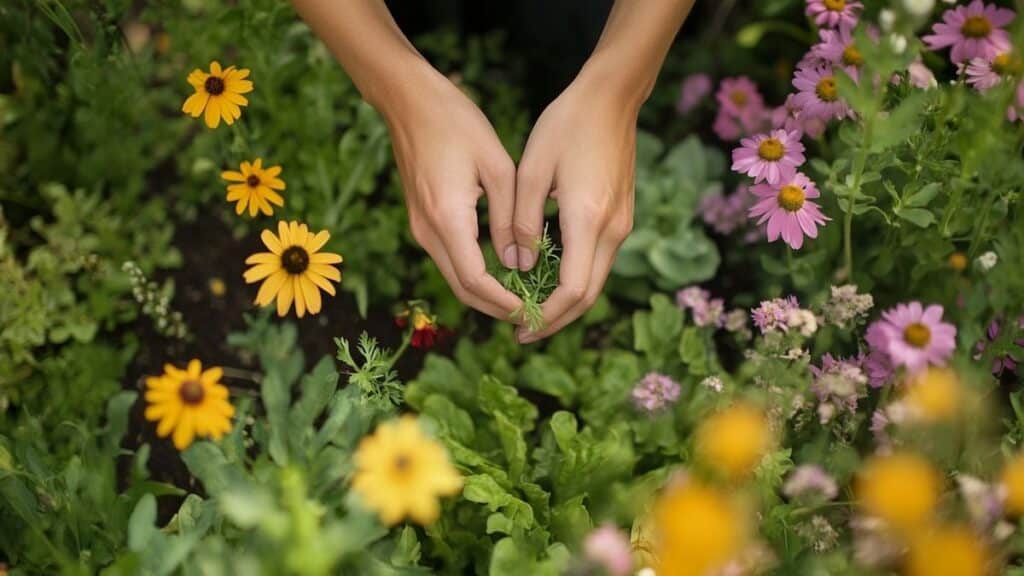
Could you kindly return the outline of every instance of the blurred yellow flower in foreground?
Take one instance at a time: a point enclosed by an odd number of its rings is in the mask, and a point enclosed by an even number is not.
[[[422,525],[432,524],[440,514],[439,497],[457,494],[462,486],[462,480],[457,470],[451,465],[444,447],[424,433],[415,417],[407,415],[397,420],[381,424],[373,434],[363,439],[354,455],[356,471],[352,486],[369,508],[377,512],[385,524],[393,525],[407,517]]]
[[[882,519],[895,528],[910,531],[920,527],[930,519],[939,498],[941,487],[941,480],[938,473],[927,460],[917,455],[906,453],[896,453],[891,455],[877,456],[868,461],[858,476],[855,491],[860,505],[868,514]]]
[[[906,576],[982,576],[989,573],[986,563],[987,554],[984,544],[969,528],[961,526],[948,526],[915,534],[911,541],[906,567]]]
[[[699,427],[696,434],[696,450],[698,458],[707,465],[730,477],[736,478],[749,474],[772,445],[772,435],[765,417],[759,409],[746,404],[737,404],[709,417]]]
[[[310,233],[307,226],[294,221],[287,223],[282,221],[278,223],[278,236],[269,230],[262,231],[261,239],[270,251],[250,255],[245,262],[253,267],[245,271],[244,278],[247,283],[263,281],[256,298],[256,305],[267,306],[276,299],[278,316],[285,316],[293,303],[298,317],[303,317],[307,311],[311,314],[319,314],[322,304],[320,289],[333,296],[336,292],[331,281],[341,282],[341,273],[334,265],[341,263],[343,259],[337,254],[319,251],[331,237],[327,230],[314,234]]]
[[[726,564],[743,549],[747,535],[747,523],[741,507],[720,490],[689,480],[685,484],[671,489],[662,497],[655,510],[657,526],[657,574],[676,576],[698,576],[710,573]]]
[[[1011,514],[1018,515],[1024,514],[1024,455],[1017,455],[1007,462],[1003,469],[1000,481],[1002,486],[1005,491],[1005,497],[1004,506],[1006,511]]]
[[[963,404],[964,394],[960,381],[956,373],[949,369],[937,368],[931,368],[914,377],[908,382],[904,398],[913,415],[925,421],[931,422],[949,420],[955,417]]]
[[[284,206],[284,200],[277,190],[284,190],[286,186],[285,182],[278,177],[283,169],[279,166],[262,167],[262,158],[256,158],[252,163],[245,161],[241,162],[239,171],[222,171],[221,178],[229,182],[237,182],[227,186],[227,202],[236,202],[236,214],[242,215],[248,205],[250,217],[254,217],[260,212],[270,217],[273,213],[270,203],[280,207]]]
[[[210,73],[195,68],[189,75],[187,79],[196,91],[183,104],[182,111],[196,119],[203,114],[206,125],[211,129],[218,127],[221,119],[229,126],[242,115],[240,107],[248,105],[248,101],[242,94],[253,91],[253,82],[246,79],[251,72],[247,69],[236,69],[233,65],[223,69],[216,60],[210,63]]]
[[[169,364],[165,365],[165,374],[147,378],[145,398],[148,405],[143,416],[150,421],[158,421],[157,435],[164,438],[173,432],[173,443],[178,450],[185,450],[197,436],[219,439],[231,429],[231,419],[235,410],[228,400],[228,389],[219,382],[223,374],[221,368],[213,367],[203,371],[199,359],[192,359],[184,371]]]

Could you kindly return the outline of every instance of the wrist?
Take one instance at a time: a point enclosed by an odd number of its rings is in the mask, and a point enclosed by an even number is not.
[[[638,114],[640,109],[652,92],[656,79],[656,72],[652,73],[637,67],[635,63],[630,63],[610,51],[598,49],[594,52],[584,65],[574,82],[578,82],[585,87],[586,91],[596,97],[608,99],[611,106],[625,110],[634,115]]]
[[[357,86],[364,99],[388,120],[392,121],[404,115],[418,103],[422,101],[426,95],[434,92],[434,86],[445,78],[438,72],[418,53],[410,52],[392,60],[392,64],[381,70],[381,74],[374,74],[356,81]]]

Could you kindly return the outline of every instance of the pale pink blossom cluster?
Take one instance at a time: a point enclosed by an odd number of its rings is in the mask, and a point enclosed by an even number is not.
[[[629,539],[623,531],[611,524],[604,524],[590,532],[585,538],[583,544],[584,557],[598,565],[610,576],[628,576],[633,570],[633,561]]]
[[[650,372],[632,389],[632,398],[638,409],[652,413],[662,409],[673,403],[679,398],[681,391],[680,385],[668,376],[657,372]]]
[[[702,73],[697,73],[684,78],[680,87],[680,97],[676,106],[678,114],[686,114],[697,108],[700,104],[710,93],[712,89],[712,80],[709,75]]]
[[[817,465],[801,465],[792,472],[783,486],[783,494],[789,499],[816,499],[833,500],[838,494],[838,487],[836,482],[824,469]]]
[[[726,195],[717,191],[702,198],[699,207],[699,211],[704,222],[719,234],[728,235],[740,228],[747,222],[747,212],[751,207],[755,198],[750,192],[748,186],[741,184],[732,194]]]
[[[820,423],[826,424],[842,413],[852,414],[856,412],[859,399],[867,396],[866,386],[869,379],[862,369],[863,357],[847,359],[836,359],[830,354],[825,354],[821,360],[821,367],[809,366],[814,378],[810,388],[818,400],[818,412]]]
[[[788,321],[790,311],[801,309],[795,296],[791,295],[784,298],[777,298],[761,302],[759,306],[751,311],[753,322],[762,334],[773,332],[785,332],[789,330]]]
[[[989,345],[1000,337],[1002,330],[1002,319],[998,318],[991,322],[987,328],[985,338],[977,342],[975,346],[975,360],[979,360]],[[1004,355],[993,358],[991,370],[994,375],[1000,375],[1005,371],[1013,373],[1017,372],[1017,361],[1010,355]],[[1020,316],[1017,321],[1019,331],[1024,332],[1024,316]],[[1018,347],[1024,349],[1024,336],[1014,340],[1014,344]],[[1024,355],[1024,350],[1020,351]]]
[[[848,284],[841,286],[830,286],[830,299],[823,306],[822,310],[825,320],[841,329],[847,329],[859,323],[867,314],[874,305],[873,297],[869,294],[858,294],[856,285]]]
[[[701,327],[711,326],[716,328],[722,326],[724,319],[724,301],[719,298],[711,298],[710,292],[697,286],[691,286],[678,291],[676,295],[676,300],[678,307],[684,310],[690,310],[696,326]]]
[[[737,141],[742,137],[754,134],[764,129],[769,121],[769,112],[765,105],[764,100],[756,84],[746,76],[724,78],[720,83],[716,96],[718,107],[713,129],[717,136],[724,141]]]

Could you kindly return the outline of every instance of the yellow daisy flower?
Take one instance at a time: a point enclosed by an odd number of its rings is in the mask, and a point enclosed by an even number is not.
[[[941,496],[942,476],[929,462],[920,456],[910,453],[892,453],[871,458],[859,473],[856,481],[855,490],[859,504],[868,514],[882,519],[895,528],[912,533],[930,520]]]
[[[223,372],[221,368],[213,367],[203,371],[199,359],[192,359],[184,371],[169,364],[165,365],[163,375],[147,378],[145,398],[148,405],[143,416],[150,421],[159,422],[156,430],[158,437],[166,437],[173,432],[173,443],[179,451],[187,448],[197,436],[219,439],[231,429],[231,419],[235,410],[228,400],[228,389],[220,383]]]
[[[343,262],[342,256],[334,253],[318,252],[331,237],[326,230],[312,235],[304,223],[280,221],[278,225],[278,236],[269,230],[262,231],[261,239],[270,252],[255,253],[247,258],[246,263],[253,266],[244,272],[244,278],[247,283],[263,282],[255,299],[258,306],[266,306],[276,299],[278,316],[285,316],[294,302],[297,315],[301,318],[307,313],[316,314],[321,310],[321,289],[333,296],[336,292],[330,281],[341,282],[341,273],[334,265]]]
[[[440,514],[439,496],[454,495],[462,489],[462,478],[450,463],[446,452],[442,445],[425,435],[416,418],[409,414],[397,420],[381,424],[372,435],[363,439],[354,455],[356,471],[352,486],[367,506],[378,513],[385,524],[393,525],[408,517],[422,525],[432,524]]]
[[[773,445],[773,435],[764,414],[758,409],[747,404],[735,404],[711,416],[701,423],[696,433],[696,454],[702,462],[729,477],[737,479],[747,475],[752,472]]]
[[[221,177],[226,181],[239,183],[227,185],[227,202],[236,202],[236,213],[241,215],[248,204],[250,217],[255,217],[259,211],[270,217],[273,213],[270,203],[280,207],[284,206],[284,199],[274,190],[284,190],[286,186],[285,182],[278,177],[283,169],[279,166],[262,167],[262,158],[257,158],[252,164],[244,160],[240,165],[240,171],[223,171]]]
[[[658,533],[657,573],[681,576],[697,576],[706,575],[720,569],[739,553],[747,539],[747,520],[741,506],[730,498],[724,491],[692,481],[670,490],[660,499],[656,509],[656,518]]]
[[[218,127],[222,118],[229,126],[242,115],[240,107],[248,105],[248,101],[242,94],[253,91],[253,82],[245,79],[251,72],[247,69],[236,69],[233,65],[223,69],[216,60],[210,63],[210,72],[206,73],[199,69],[194,69],[189,75],[187,80],[196,91],[183,104],[182,111],[194,118],[204,115],[205,124],[211,129]]]

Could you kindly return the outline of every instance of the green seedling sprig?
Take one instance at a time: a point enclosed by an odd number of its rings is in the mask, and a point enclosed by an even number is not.
[[[522,307],[514,312],[512,316],[513,320],[521,319],[530,331],[536,332],[544,328],[544,322],[541,304],[548,298],[558,285],[560,259],[557,247],[549,235],[545,225],[544,233],[537,243],[537,261],[535,266],[527,272],[516,270],[507,271],[502,280],[504,287],[519,297],[523,303]]]

